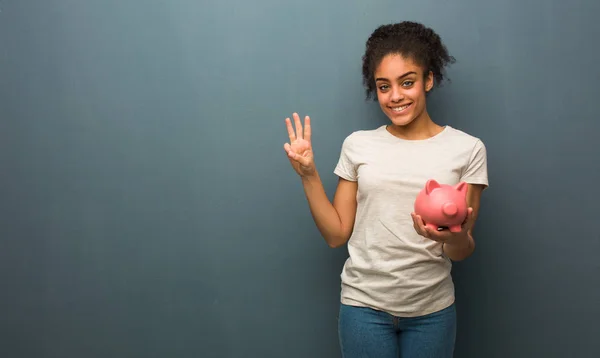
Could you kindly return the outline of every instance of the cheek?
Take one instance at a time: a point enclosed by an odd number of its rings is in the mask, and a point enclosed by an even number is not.
[[[383,93],[378,91],[376,95],[377,95],[377,100],[381,106],[388,102],[389,98],[389,96],[387,93]]]
[[[409,93],[406,94],[411,97],[413,100],[421,102],[424,101],[426,93],[424,88],[417,87],[413,87],[415,88],[410,89]]]

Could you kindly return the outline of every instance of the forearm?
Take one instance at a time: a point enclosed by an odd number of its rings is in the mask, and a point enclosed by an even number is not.
[[[475,242],[472,233],[479,213],[480,199],[484,186],[478,184],[474,185],[469,183],[469,188],[467,194],[467,201],[468,205],[472,210],[469,220],[471,222],[466,231],[466,237],[461,237],[460,239],[445,243],[443,250],[447,257],[454,261],[461,261],[471,256],[475,248]]]
[[[337,211],[327,196],[320,178],[316,171],[315,174],[309,177],[302,177],[302,183],[312,216],[318,229],[330,247],[338,247],[342,245],[348,240],[347,236],[344,232],[341,219]]]
[[[461,261],[469,257],[473,252],[475,247],[475,243],[471,233],[469,232],[466,237],[462,240],[451,243],[444,243],[443,248],[444,253],[447,257],[453,261]]]

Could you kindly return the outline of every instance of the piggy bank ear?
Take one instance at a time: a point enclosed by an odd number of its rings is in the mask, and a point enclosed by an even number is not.
[[[465,182],[461,182],[454,186],[454,188],[462,194],[466,195],[468,187],[467,183]]]
[[[431,180],[428,180],[425,186],[425,190],[427,195],[428,195],[435,189],[440,188],[440,184],[435,180],[433,179],[429,179]]]

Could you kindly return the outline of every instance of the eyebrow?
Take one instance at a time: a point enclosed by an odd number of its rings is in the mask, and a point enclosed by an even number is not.
[[[398,77],[398,79],[404,78],[405,77],[411,74],[416,74],[416,72],[414,71],[410,71]],[[387,81],[387,79],[385,78],[376,78],[375,81]]]

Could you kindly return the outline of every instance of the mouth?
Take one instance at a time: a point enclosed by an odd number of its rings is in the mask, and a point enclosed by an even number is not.
[[[404,106],[389,107],[393,113],[401,113],[407,110],[412,104],[413,103],[408,103],[410,104],[402,105]]]

